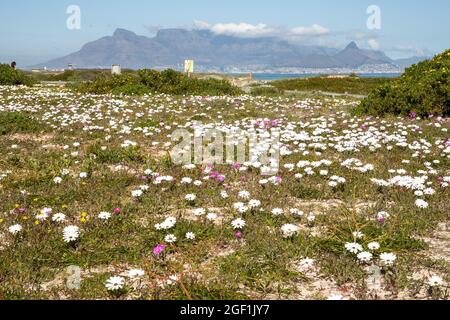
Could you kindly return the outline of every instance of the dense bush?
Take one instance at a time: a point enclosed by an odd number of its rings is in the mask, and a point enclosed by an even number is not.
[[[17,70],[6,64],[0,64],[0,85],[30,85],[34,84],[34,82],[31,78],[27,76],[21,71]]]
[[[360,94],[367,94],[379,86],[385,84],[392,82],[393,80],[389,78],[360,78],[353,74],[349,77],[341,78],[318,77],[310,78],[290,79],[274,81],[272,85],[278,89],[289,91],[320,91],[337,93]]]
[[[450,116],[450,49],[438,55],[431,60],[425,61],[411,67],[406,70],[402,77],[390,84],[383,85],[375,90],[365,99],[361,103],[355,110],[355,114],[367,114],[381,116],[386,114],[403,115],[417,115],[423,117],[431,115]]]
[[[79,90],[85,93],[104,94],[110,93],[128,95],[140,95],[152,92],[179,95],[236,95],[240,93],[240,90],[226,81],[213,79],[204,80],[189,77],[179,72],[172,70],[167,70],[160,72],[153,70],[145,70],[138,71],[137,75],[131,74],[124,74],[119,76],[107,77],[99,77],[93,81],[85,83],[79,86]]]

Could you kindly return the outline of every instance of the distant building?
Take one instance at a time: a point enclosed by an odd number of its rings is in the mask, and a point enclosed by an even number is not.
[[[194,60],[185,60],[185,69],[184,67],[185,73],[190,74],[194,72]]]
[[[119,65],[112,65],[111,70],[112,75],[121,75],[122,71],[121,70],[121,66]]]

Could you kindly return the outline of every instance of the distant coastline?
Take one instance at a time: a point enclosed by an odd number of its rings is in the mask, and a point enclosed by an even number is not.
[[[322,77],[327,75],[316,73],[318,74],[306,74],[284,73],[253,73],[253,79],[256,81],[270,81],[288,79],[307,78]],[[362,73],[357,75],[358,77],[365,78],[396,78],[401,76],[401,73]],[[228,73],[227,76],[239,77],[242,76],[248,76],[248,74],[242,73]]]

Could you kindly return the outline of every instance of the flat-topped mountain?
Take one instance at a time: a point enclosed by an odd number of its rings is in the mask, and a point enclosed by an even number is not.
[[[195,59],[196,65],[205,68],[241,67],[258,68],[287,68],[291,67],[308,68],[325,68],[358,67],[363,65],[392,64],[396,63],[382,52],[360,49],[355,42],[350,43],[344,50],[340,51],[335,49],[317,46],[296,45],[278,37],[244,38],[225,35],[219,35],[207,30],[162,29],[152,38],[137,35],[133,32],[123,29],[117,29],[112,36],[107,36],[86,44],[78,51],[69,55],[40,64],[33,67],[66,68],[70,63],[79,68],[95,68],[108,67],[114,64],[119,64],[125,68],[137,69],[142,68],[177,68],[181,67],[185,59]]]

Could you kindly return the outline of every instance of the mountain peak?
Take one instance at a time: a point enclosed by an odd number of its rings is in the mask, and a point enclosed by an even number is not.
[[[157,35],[151,38],[139,35],[126,29],[118,28],[112,36],[103,37],[85,45],[78,51],[64,57],[47,62],[35,67],[45,66],[49,68],[64,68],[69,64],[75,64],[81,68],[95,68],[117,64],[133,69],[148,68],[177,68],[188,57],[194,59],[197,65],[211,70],[215,70],[229,67],[254,66],[258,68],[322,68],[357,67],[367,64],[389,64],[393,62],[381,52],[359,49],[355,42],[351,42],[345,50],[338,52],[327,48],[307,46],[297,46],[277,37],[251,38],[245,38],[233,36],[219,36],[208,30],[163,29],[158,31]]]
[[[359,48],[355,42],[353,41],[347,45],[346,49],[359,49]]]
[[[119,28],[117,28],[114,33],[113,36],[114,37],[120,37],[124,38],[129,37],[136,37],[137,35],[133,32],[125,29]]]

